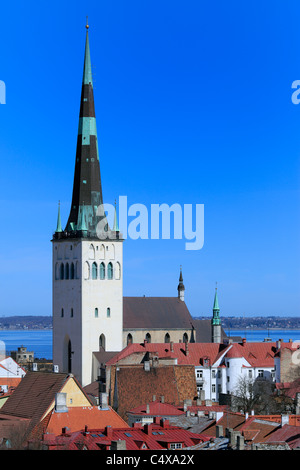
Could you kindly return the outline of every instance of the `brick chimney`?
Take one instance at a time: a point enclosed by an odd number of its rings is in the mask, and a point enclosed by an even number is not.
[[[112,438],[113,432],[113,430],[111,426],[109,425],[105,427],[105,431],[104,433],[108,438]]]
[[[174,352],[174,344],[172,340],[170,343],[170,351],[173,352]]]
[[[148,435],[150,435],[152,431],[153,427],[153,423],[147,423],[149,424],[145,424],[144,427],[144,432]]]
[[[185,342],[185,353],[187,357],[189,354],[188,342]]]

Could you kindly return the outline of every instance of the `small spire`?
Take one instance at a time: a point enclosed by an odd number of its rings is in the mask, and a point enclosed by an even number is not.
[[[179,283],[177,288],[178,292],[178,298],[183,301],[184,299],[184,295],[185,287],[183,283],[182,267],[180,264],[180,270]]]
[[[113,231],[115,232],[119,232],[119,229],[117,217],[116,203],[116,199],[115,201],[115,207],[114,218]]]
[[[213,310],[217,311],[221,310],[219,308],[218,300],[217,291],[217,281],[216,283],[215,294],[214,301]]]
[[[61,233],[62,231],[61,223],[60,206],[60,202],[59,200],[58,209],[57,226],[55,233]]]

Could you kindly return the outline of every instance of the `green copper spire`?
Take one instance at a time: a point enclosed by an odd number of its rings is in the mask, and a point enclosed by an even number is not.
[[[221,321],[219,315],[220,310],[218,300],[217,292],[217,288],[216,286],[215,293],[213,309],[213,312],[212,325],[221,325]]]
[[[60,202],[59,200],[58,210],[57,225],[55,233],[61,233],[62,231],[61,221],[60,208]]]
[[[93,84],[92,77],[92,72],[90,54],[89,40],[88,33],[89,26],[87,23],[86,28],[86,37],[85,54],[84,63],[83,80],[83,84],[87,85],[92,84]]]

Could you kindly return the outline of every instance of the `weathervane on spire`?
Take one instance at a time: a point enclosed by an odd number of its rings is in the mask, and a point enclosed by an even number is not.
[[[88,20],[88,16],[86,16],[86,29],[88,30],[89,29]]]

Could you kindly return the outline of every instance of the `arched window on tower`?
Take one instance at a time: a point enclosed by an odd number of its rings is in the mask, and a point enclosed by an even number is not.
[[[184,343],[188,343],[188,334],[186,333],[184,333],[183,337],[183,341]]]
[[[105,351],[105,335],[103,334],[101,334],[99,338],[99,351],[102,347]]]
[[[101,280],[105,279],[105,265],[102,261],[100,265],[100,278]]]
[[[115,279],[118,280],[120,279],[121,275],[121,269],[120,264],[118,261],[115,265]]]
[[[113,266],[111,262],[108,265],[108,278],[109,280],[113,279]]]
[[[127,347],[128,345],[133,343],[133,338],[131,334],[129,333],[127,336]]]
[[[69,279],[69,263],[66,263],[65,270],[65,279]]]
[[[151,334],[149,333],[147,333],[145,337],[146,341],[149,343],[151,343]]]
[[[92,279],[97,279],[97,264],[94,262],[92,265]]]
[[[169,343],[170,341],[170,337],[169,333],[166,333],[164,340],[165,343]]]
[[[100,250],[99,255],[100,259],[105,259],[105,248],[103,244],[102,244],[100,248]]]
[[[61,263],[60,268],[60,278],[61,280],[64,279],[64,265],[65,264]]]
[[[71,263],[70,270],[70,279],[74,279],[75,277],[75,270],[74,263]]]

